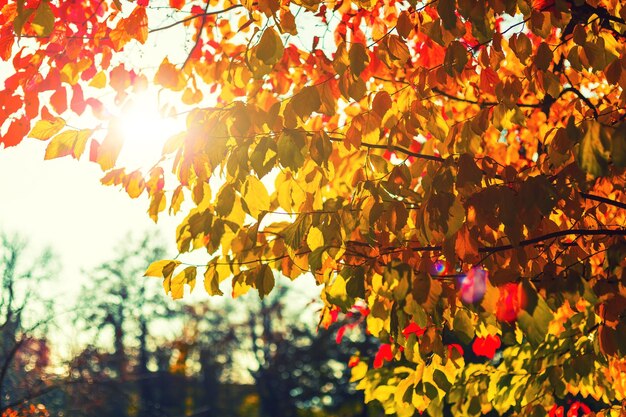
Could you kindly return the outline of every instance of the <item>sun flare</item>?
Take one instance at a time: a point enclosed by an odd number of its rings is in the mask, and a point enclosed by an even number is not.
[[[123,136],[124,145],[120,158],[121,165],[145,167],[154,164],[160,156],[163,145],[169,137],[183,129],[184,126],[180,120],[174,116],[168,114],[169,108],[160,102],[156,93],[151,94],[147,92],[132,97],[124,104],[118,117],[118,125]]]

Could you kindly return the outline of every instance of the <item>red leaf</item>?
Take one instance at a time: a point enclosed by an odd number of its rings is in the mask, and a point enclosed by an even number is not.
[[[511,323],[516,320],[523,305],[523,299],[520,286],[516,283],[508,283],[500,287],[499,286],[500,295],[497,306],[496,315],[498,320]]]
[[[460,355],[461,356],[465,355],[464,354],[464,351],[461,345],[457,344],[449,344],[448,346],[447,344],[448,352],[449,356],[452,356],[453,350],[454,349],[456,349]]]
[[[426,329],[419,326],[415,323],[411,322],[408,326],[403,329],[402,334],[406,337],[407,337],[411,334],[415,334],[417,336],[422,336],[424,333]]]
[[[93,140],[92,139],[90,146],[89,160],[92,162],[97,162],[98,157],[98,153],[100,145],[99,141]]]
[[[357,356],[352,356],[349,361],[347,366],[351,368],[357,365],[360,361],[360,358]]]
[[[0,57],[3,61],[7,61],[11,56],[13,44],[14,42],[13,29],[11,24],[6,24],[0,32]]]
[[[336,343],[339,344],[340,344],[344,335],[346,330],[346,326],[342,326],[338,329],[336,337]]]
[[[486,338],[478,337],[474,340],[472,347],[474,353],[478,356],[484,356],[491,360],[494,356],[496,351],[501,345],[500,338],[496,335],[488,335]]]
[[[149,2],[149,0],[137,0],[137,4],[140,6],[144,7],[148,6]]]
[[[77,84],[72,87],[73,91],[72,98],[70,105],[71,108],[76,114],[81,115],[85,111],[86,105],[84,98],[83,91],[79,84]]]
[[[374,368],[381,368],[385,361],[391,361],[393,358],[392,350],[391,349],[391,345],[387,344],[381,344],[381,345],[375,357],[374,362]]]
[[[4,144],[5,147],[9,147],[14,146],[20,143],[27,135],[30,130],[30,125],[28,120],[26,116],[24,116],[19,119],[13,121],[9,127],[6,134],[0,138],[0,144]]]
[[[563,417],[564,413],[564,410],[563,406],[558,406],[555,404],[550,410],[548,416],[551,417]]]

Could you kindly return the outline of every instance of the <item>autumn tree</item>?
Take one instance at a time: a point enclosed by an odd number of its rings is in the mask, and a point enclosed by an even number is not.
[[[149,196],[149,216],[186,211],[175,237],[179,252],[206,251],[206,263],[183,264],[184,257],[153,263],[146,274],[163,278],[166,291],[178,299],[200,271],[208,294],[221,294],[230,277],[234,297],[254,288],[262,298],[272,291],[275,271],[291,278],[314,279],[323,289],[324,325],[356,303],[367,306],[366,328],[383,343],[375,361],[363,359],[352,372],[367,401],[379,400],[387,411],[403,416],[426,410],[433,416],[451,408],[456,416],[486,413],[544,415],[581,398],[598,409],[619,408],[626,397],[625,240],[626,86],[625,9],[618,0],[407,0],[322,0],[96,1],[0,0],[0,56],[10,68],[0,95],[1,143],[8,148],[29,137],[48,142],[45,158],[81,157],[86,148],[105,173],[101,182],[125,189],[131,197]],[[167,142],[152,168],[132,170],[115,165],[123,143],[119,122],[100,91],[114,92],[117,107],[145,87],[162,89],[180,99],[167,113],[186,118],[186,127]],[[164,56],[156,72],[129,67],[127,52],[157,34],[182,28],[191,42],[181,63]],[[83,113],[101,119],[96,123],[84,121]]]
[[[181,310],[163,301],[158,283],[141,279],[146,264],[164,256],[165,250],[158,235],[145,233],[138,238],[129,235],[117,247],[114,256],[86,273],[88,279],[81,291],[75,310],[79,332],[89,336],[92,342],[70,361],[70,378],[84,383],[74,384],[68,394],[69,400],[77,400],[79,411],[87,414],[96,412],[84,404],[86,397],[97,412],[120,416],[127,415],[132,406],[139,416],[154,415],[156,401],[150,380],[149,363],[154,354],[149,344],[153,343],[160,326],[168,328]],[[131,406],[131,392],[136,392],[138,400]],[[117,401],[110,401],[111,396],[117,397]]]
[[[51,298],[45,296],[41,288],[46,288],[57,275],[58,266],[52,253],[48,248],[37,254],[23,237],[5,232],[0,232],[0,414],[9,416],[19,412],[23,415],[47,415],[46,409],[41,403],[44,395],[55,391],[56,382],[48,369],[50,362],[50,350],[49,341],[46,337],[46,330],[53,326],[56,316],[51,306]]]

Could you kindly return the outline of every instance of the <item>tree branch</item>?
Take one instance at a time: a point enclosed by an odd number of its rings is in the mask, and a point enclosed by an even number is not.
[[[559,98],[560,98],[565,94],[569,92],[571,92],[578,96],[589,108],[593,111],[595,120],[596,119],[598,119],[599,115],[597,109],[590,100],[590,99],[583,95],[579,90],[575,88],[570,86],[562,90],[558,97]]]
[[[244,7],[240,4],[236,4],[221,10],[212,11],[194,15],[168,25],[161,27],[152,29],[147,32],[152,33],[168,29],[200,17],[205,18],[207,16],[216,15],[222,13],[224,13],[237,8]]]
[[[449,99],[470,104],[477,105],[482,108],[491,107],[495,106],[499,104],[498,102],[482,101],[472,100],[455,96],[445,92],[433,86],[430,90]],[[516,103],[515,105],[522,108],[541,108],[542,103]]]
[[[478,253],[490,253],[519,248],[559,237],[571,235],[590,236],[626,236],[626,229],[569,229],[555,232],[533,238],[520,241],[517,245],[510,244],[497,246],[485,247],[478,247]],[[433,246],[427,246],[409,247],[409,249],[414,251],[431,252],[442,251],[442,245],[435,245]]]
[[[585,193],[580,192],[582,193],[580,193],[583,198],[603,203],[616,207],[624,209],[626,209],[626,203],[624,203],[599,196]]]
[[[437,162],[444,162],[444,158],[439,156],[423,154],[416,152],[411,151],[405,148],[398,145],[370,144],[372,143],[362,142],[361,146],[368,148],[375,149],[379,149],[388,150],[396,152],[405,154],[405,155]],[[329,137],[330,140],[336,142],[342,142],[345,140],[343,138],[333,137]]]

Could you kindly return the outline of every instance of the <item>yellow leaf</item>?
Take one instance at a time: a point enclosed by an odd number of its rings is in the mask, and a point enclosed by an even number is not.
[[[270,197],[263,183],[257,178],[253,176],[248,176],[243,186],[243,198],[248,208],[250,213],[253,217],[258,218],[261,213],[268,210],[270,206]]]
[[[57,117],[54,121],[42,120],[38,121],[29,133],[28,137],[43,140],[47,140],[49,139],[60,131],[65,127],[66,123],[64,119]]]
[[[106,85],[106,76],[104,72],[100,71],[93,77],[89,84],[90,87],[92,87],[100,89],[105,87]]]
[[[184,196],[182,191],[184,186],[180,185],[174,190],[173,196],[172,194],[171,206],[170,204],[169,214],[176,214],[179,210],[180,212],[180,207],[182,203],[184,200]]]
[[[92,133],[91,129],[78,130],[80,131],[72,130],[63,132],[53,137],[47,147],[44,158],[45,160],[52,159],[70,155],[78,160],[84,151],[87,141]]]
[[[145,272],[143,276],[154,277],[165,277],[172,274],[174,270],[181,262],[177,260],[160,260],[152,262]]]
[[[179,299],[183,297],[184,293],[184,286],[185,284],[189,285],[191,291],[195,287],[196,275],[197,271],[195,266],[189,266],[179,273],[173,278],[171,280],[170,292],[173,299]]]
[[[127,192],[131,198],[136,198],[140,196],[143,192],[145,188],[145,181],[141,172],[137,170],[128,175],[125,179],[125,188]]]
[[[207,265],[207,269],[204,275],[204,285],[205,289],[209,295],[223,295],[223,292],[219,289],[220,278],[217,270],[214,264]]]
[[[323,246],[324,244],[324,238],[322,232],[319,228],[315,227],[311,227],[307,235],[307,244],[312,252],[313,251]]]

